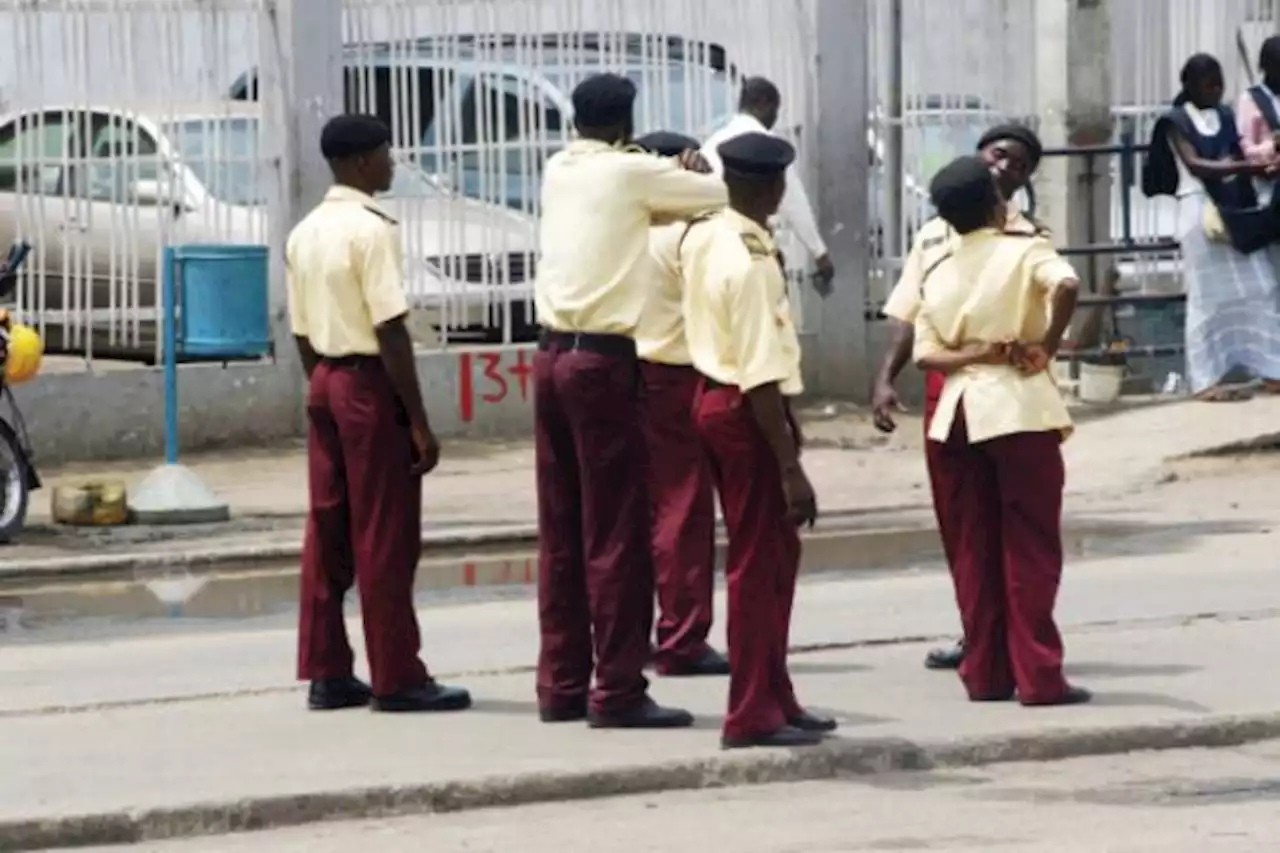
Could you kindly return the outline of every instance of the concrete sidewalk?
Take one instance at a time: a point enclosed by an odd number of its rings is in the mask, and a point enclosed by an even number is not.
[[[291,693],[71,714],[8,718],[0,751],[0,849],[15,850],[186,836],[314,821],[592,797],[612,794],[829,777],[835,774],[1061,757],[1179,746],[1216,745],[1280,736],[1280,680],[1257,677],[1256,652],[1280,643],[1280,619],[1257,621],[1220,621],[1075,634],[1069,637],[1072,677],[1098,691],[1097,703],[1088,707],[1037,709],[966,702],[954,675],[925,672],[918,665],[925,646],[913,644],[796,655],[792,667],[803,700],[840,718],[843,736],[818,749],[791,754],[762,751],[723,754],[716,743],[727,683],[720,679],[661,680],[653,690],[658,699],[688,707],[699,716],[695,729],[669,732],[597,732],[578,724],[544,726],[536,720],[530,674],[470,678],[477,705],[470,713],[441,716],[374,715],[364,711],[308,715]]]
[[[300,446],[242,453],[192,456],[183,460],[231,505],[235,518],[229,525],[98,529],[55,528],[49,521],[49,495],[55,485],[118,478],[134,486],[152,467],[135,463],[93,468],[81,466],[46,473],[49,489],[35,496],[29,529],[19,544],[0,550],[0,576],[19,569],[46,568],[51,572],[92,573],[96,565],[138,570],[170,564],[205,567],[220,564],[242,567],[258,559],[295,560],[300,550],[302,517],[306,502],[305,454]],[[1275,436],[1280,430],[1280,398],[1263,397],[1230,406],[1160,401],[1129,405],[1109,414],[1083,408],[1077,433],[1067,444],[1069,509],[1077,511],[1150,485],[1162,476],[1162,464],[1170,458]],[[868,529],[901,526],[905,510],[908,526],[931,526],[919,419],[906,416],[894,436],[880,436],[860,411],[807,412],[811,447],[805,456],[823,511],[830,518],[864,518]],[[465,547],[492,539],[531,542],[536,514],[531,444],[457,441],[446,444],[444,460],[424,489],[424,532],[429,544]]]

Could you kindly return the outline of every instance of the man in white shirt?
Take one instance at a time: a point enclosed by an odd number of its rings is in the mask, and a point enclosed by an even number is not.
[[[723,175],[723,166],[718,151],[719,146],[730,139],[749,133],[770,133],[777,122],[781,104],[780,92],[772,82],[762,77],[750,77],[744,81],[740,97],[738,114],[704,142],[701,153],[717,175]],[[809,252],[814,256],[820,290],[825,290],[834,275],[834,267],[818,228],[815,215],[806,192],[793,164],[787,169],[786,190],[778,213]]]

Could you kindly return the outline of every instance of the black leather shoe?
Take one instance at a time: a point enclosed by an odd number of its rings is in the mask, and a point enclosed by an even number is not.
[[[708,647],[698,658],[692,661],[659,668],[660,673],[665,676],[674,677],[725,676],[730,674],[730,664],[726,657],[714,649]]]
[[[1092,701],[1093,695],[1089,690],[1079,687],[1069,687],[1065,694],[1055,701],[1043,702],[1022,702],[1025,707],[1048,707],[1086,704]]]
[[[324,711],[339,710],[366,706],[371,702],[372,692],[368,685],[353,677],[321,680],[311,682],[308,699],[308,709],[315,711]]]
[[[964,660],[965,649],[962,641],[950,648],[933,649],[925,656],[925,667],[932,670],[957,670]]]
[[[665,708],[647,697],[642,703],[632,710],[616,714],[605,714],[593,712],[588,715],[589,727],[599,729],[655,729],[682,728],[692,726],[695,718],[688,711],[676,708]]]
[[[539,707],[539,717],[542,723],[555,723],[576,722],[585,720],[588,715],[586,703],[584,700],[580,705],[576,704],[551,707]]]
[[[821,732],[805,731],[788,725],[774,732],[761,735],[737,738],[722,737],[721,742],[722,749],[740,749],[758,747],[789,748],[819,745],[824,737]]]
[[[812,713],[808,711],[803,711],[798,715],[787,719],[787,726],[804,732],[817,733],[827,733],[835,731],[838,727],[838,722],[833,718]]]
[[[470,693],[465,689],[440,685],[433,681],[419,688],[384,697],[374,697],[372,705],[375,711],[393,713],[432,712],[461,711],[471,707],[472,701]]]

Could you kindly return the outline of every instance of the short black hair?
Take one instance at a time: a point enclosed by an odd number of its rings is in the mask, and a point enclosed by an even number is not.
[[[967,234],[990,225],[1002,199],[989,166],[980,156],[968,155],[956,159],[940,170],[933,178],[930,185],[931,200],[939,216],[960,234]]]
[[[637,90],[635,84],[626,77],[611,73],[600,73],[587,78],[574,89],[572,96],[575,123],[578,127],[595,128],[609,128],[626,123],[632,119]]]
[[[1214,79],[1225,82],[1225,77],[1222,66],[1218,59],[1210,54],[1204,53],[1197,53],[1188,58],[1181,70],[1180,75],[1181,91],[1175,103],[1179,105],[1190,101],[1191,91],[1196,87]]]
[[[1265,75],[1270,70],[1280,72],[1280,35],[1272,35],[1262,42],[1259,54],[1259,68]]]
[[[745,79],[742,85],[739,102],[739,111],[745,111],[756,108],[781,106],[781,95],[776,85],[768,79],[762,76],[753,76]]]

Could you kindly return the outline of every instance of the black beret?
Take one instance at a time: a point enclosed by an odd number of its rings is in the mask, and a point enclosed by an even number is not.
[[[620,124],[632,118],[634,102],[637,94],[636,86],[627,78],[613,73],[601,73],[588,78],[579,84],[572,93],[572,101],[575,122],[581,127],[605,128]]]
[[[785,140],[767,133],[753,132],[734,137],[721,144],[717,150],[726,172],[756,176],[772,176],[783,172],[795,161],[796,152],[793,146]]]
[[[676,156],[687,150],[697,150],[701,147],[698,141],[682,134],[668,131],[655,131],[634,140],[634,144],[647,151],[661,156],[672,157]]]
[[[959,214],[987,207],[999,198],[990,166],[979,156],[966,155],[952,161],[935,174],[930,184],[930,195],[932,204],[943,219],[950,222]]]
[[[326,160],[339,160],[369,153],[391,142],[391,133],[386,124],[375,116],[354,114],[343,114],[330,119],[322,129],[320,143],[321,151]]]
[[[1037,166],[1043,155],[1043,145],[1037,134],[1032,130],[1024,125],[1012,123],[995,126],[988,130],[980,139],[977,146],[979,151],[991,144],[998,141],[1006,140],[1019,142],[1027,148],[1031,158],[1031,167]]]

